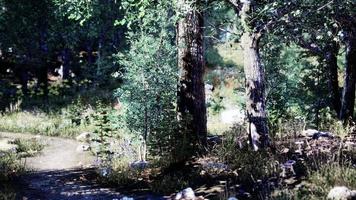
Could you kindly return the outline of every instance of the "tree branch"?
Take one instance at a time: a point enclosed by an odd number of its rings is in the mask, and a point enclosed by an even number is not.
[[[229,3],[234,9],[236,13],[239,13],[241,9],[241,5],[240,0],[225,0],[225,2]]]
[[[308,50],[312,53],[318,55],[323,55],[323,52],[321,48],[315,44],[311,42],[308,42],[304,39],[300,37],[298,37],[292,36],[292,39],[293,37],[295,43],[301,47]]]
[[[289,13],[299,7],[295,4],[293,4],[289,6],[284,6],[281,8],[275,11],[276,15],[271,19],[265,23],[263,23],[259,28],[258,26],[257,31],[261,33],[266,31],[272,28],[280,21],[285,17],[288,16]]]

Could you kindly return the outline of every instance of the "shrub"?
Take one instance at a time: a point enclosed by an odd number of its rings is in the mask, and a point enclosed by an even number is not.
[[[40,143],[35,139],[26,140],[24,139],[16,139],[13,143],[18,146],[16,148],[17,153],[22,154],[20,155],[25,157],[29,156],[33,156],[36,153],[40,152],[44,147],[44,145]]]
[[[273,193],[271,199],[278,200],[290,199],[301,200],[314,200],[325,199],[327,195],[331,188],[335,186],[345,186],[352,189],[356,189],[356,171],[355,167],[348,165],[344,165],[336,163],[331,164],[322,166],[318,171],[310,172],[310,176],[297,187],[293,189],[278,190]]]

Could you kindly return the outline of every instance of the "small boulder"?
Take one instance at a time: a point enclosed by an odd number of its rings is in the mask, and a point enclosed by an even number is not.
[[[134,198],[125,196],[120,199],[121,200],[134,200]]]
[[[112,169],[109,167],[101,167],[103,168],[99,168],[99,172],[100,176],[105,177],[110,176],[108,175],[112,174]]]
[[[327,199],[332,200],[355,200],[356,198],[356,190],[351,190],[348,188],[344,186],[337,186],[333,188],[332,188],[328,194]]]
[[[134,161],[136,162],[131,163],[130,167],[133,169],[142,170],[148,167],[149,165],[150,164],[146,161]]]
[[[183,197],[182,192],[178,192],[175,197],[174,200],[181,200]]]
[[[84,132],[82,133],[76,137],[76,139],[77,141],[86,142],[89,140],[91,133],[87,132]]]
[[[202,197],[196,197],[194,192],[192,188],[189,187],[177,193],[174,199],[177,200],[200,200],[205,198]]]
[[[296,163],[296,161],[294,160],[288,160],[288,161],[284,163],[281,165],[282,171],[282,172],[281,176],[285,178],[287,177],[296,175],[295,171],[294,170],[294,166]]]
[[[318,134],[319,134],[319,131],[314,129],[308,129],[303,131],[302,132],[302,136],[307,137],[313,137]]]
[[[90,150],[90,146],[86,145],[79,145],[76,150],[78,151],[76,152],[80,152],[89,151]]]
[[[194,200],[196,198],[195,195],[195,194],[192,188],[188,187],[190,188],[187,188],[182,191],[182,195],[185,200]]]
[[[330,138],[334,138],[334,135],[332,133],[328,132],[324,132],[313,129],[309,129],[302,131],[302,136],[307,137],[314,139],[319,139],[321,137]]]

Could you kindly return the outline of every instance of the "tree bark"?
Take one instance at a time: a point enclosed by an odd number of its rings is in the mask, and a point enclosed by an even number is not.
[[[68,48],[64,48],[61,53],[62,60],[62,64],[61,68],[62,72],[62,78],[63,80],[67,80],[70,79],[70,50]]]
[[[338,115],[339,115],[341,107],[341,97],[339,89],[338,75],[338,71],[337,56],[339,48],[337,44],[334,43],[328,47],[325,53],[325,60],[328,73],[328,82],[329,92],[332,103],[332,107],[337,114]]]
[[[268,127],[267,119],[266,114],[265,79],[265,71],[263,65],[261,64],[259,50],[259,42],[261,35],[260,33],[253,33],[249,27],[248,23],[249,19],[248,18],[251,7],[250,1],[244,1],[243,6],[241,12],[241,18],[243,22],[244,29],[244,33],[241,40],[242,45],[243,49],[244,59],[244,69],[246,81],[246,108],[248,120],[248,125],[247,129],[249,134],[250,141],[252,148],[256,151],[263,148],[269,146]]]
[[[340,114],[340,119],[345,121],[345,123],[348,119],[353,117],[355,100],[355,96],[356,64],[356,39],[355,37],[351,37],[347,39],[346,44],[346,67],[345,78],[342,96],[342,102]]]
[[[181,124],[185,123],[189,126],[184,128],[191,131],[192,137],[187,138],[194,140],[188,142],[197,144],[205,147],[207,143],[206,139],[207,137],[207,125],[204,80],[203,78],[204,72],[203,31],[204,22],[202,13],[198,9],[201,0],[196,0],[192,3],[187,0],[179,0],[178,3],[182,16],[178,23],[177,32],[178,58],[179,75],[178,96],[178,118]]]

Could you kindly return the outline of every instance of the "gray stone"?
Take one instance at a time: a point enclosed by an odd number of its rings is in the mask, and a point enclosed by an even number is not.
[[[195,195],[195,194],[192,188],[188,187],[190,188],[187,188],[182,191],[182,195],[185,200],[194,200],[196,198]]]
[[[88,142],[88,141],[90,137],[91,133],[87,132],[84,132],[82,133],[76,137],[76,140],[79,141],[84,142]]]
[[[344,186],[337,186],[333,188],[332,188],[328,194],[327,199],[332,200],[352,200],[356,199],[356,192],[355,190],[351,190],[348,188]]]
[[[78,151],[76,152],[80,152],[89,151],[90,150],[90,146],[86,145],[79,145],[76,150]]]
[[[177,200],[179,200],[183,198],[182,192],[178,192],[175,197],[174,199]]]
[[[134,169],[137,169],[142,170],[148,167],[149,165],[150,164],[146,161],[136,161],[132,163],[131,163],[130,167]]]
[[[332,133],[328,132],[324,132],[313,129],[309,129],[302,131],[302,136],[311,138],[315,139],[319,139],[320,137],[333,138],[334,138],[334,135]]]

